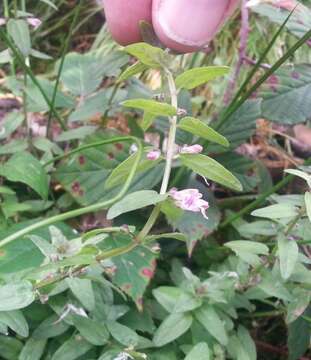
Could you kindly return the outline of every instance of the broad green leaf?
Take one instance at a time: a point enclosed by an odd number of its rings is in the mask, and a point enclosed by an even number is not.
[[[280,271],[283,279],[288,280],[291,275],[293,272],[295,268],[295,266],[298,260],[299,250],[298,246],[295,240],[290,240],[286,238],[283,234],[279,234],[278,239],[278,251],[280,263]]]
[[[270,272],[266,271],[262,276],[262,281],[259,283],[258,288],[260,289],[266,294],[270,297],[273,297],[281,299],[287,301],[292,301],[293,298],[291,294],[284,285],[283,282],[278,275],[273,274]]]
[[[226,346],[228,342],[228,338],[224,323],[220,318],[218,314],[215,310],[211,305],[205,305],[195,311],[195,317],[214,338],[222,345]]]
[[[140,73],[148,69],[148,66],[139,61],[134,64],[130,66],[119,76],[118,81],[119,82],[124,81],[135,75]]]
[[[164,320],[156,331],[154,335],[153,342],[156,347],[161,347],[177,339],[181,336],[188,331],[192,324],[193,319],[190,313],[177,313],[170,315]]]
[[[251,215],[258,217],[268,218],[273,219],[277,219],[293,217],[297,215],[297,208],[288,204],[273,204],[275,205],[271,205],[264,208],[258,209],[252,212]]]
[[[17,310],[13,311],[8,311],[0,312],[0,322],[6,325],[7,326],[16,333],[22,337],[28,337],[29,333],[29,328],[26,320],[21,311]]]
[[[23,346],[23,343],[17,339],[12,337],[6,336],[0,336],[0,353],[2,358],[6,360],[13,360],[18,359],[18,356]]]
[[[166,103],[162,103],[154,100],[148,99],[134,99],[130,100],[126,100],[120,104],[126,107],[138,109],[146,111],[147,113],[159,116],[172,116],[176,115],[177,111],[177,109],[171,105]]]
[[[137,334],[131,329],[126,326],[114,321],[110,321],[106,323],[108,330],[113,338],[123,345],[135,347],[138,343],[139,342],[139,338]]]
[[[192,170],[196,173],[208,179],[233,189],[237,191],[242,191],[242,187],[240,183],[236,177],[235,177],[219,163],[213,159],[207,156],[200,154],[181,154],[180,157],[181,163]]]
[[[24,236],[19,238],[13,242],[3,247],[0,252],[0,273],[11,273],[33,268],[37,268],[43,262],[44,258],[41,252],[31,240],[28,236]],[[21,222],[18,224],[12,226],[6,231],[1,232],[0,236],[0,240],[32,224],[38,220],[34,219],[33,221]],[[30,235],[36,235],[37,237],[45,239],[49,241],[51,240],[51,236],[48,226],[30,233]],[[66,236],[69,240],[77,236],[70,227],[61,223],[55,224]]]
[[[59,317],[55,314],[47,318],[41,323],[39,325],[34,331],[32,335],[33,338],[37,340],[45,340],[51,338],[57,337],[57,336],[61,335],[67,331],[70,325],[63,321],[59,322]]]
[[[24,119],[24,116],[21,112],[17,111],[13,111],[11,112],[6,114],[1,125],[0,138],[1,140],[4,139],[8,138],[22,123]]]
[[[248,358],[248,360],[257,360],[257,353],[256,346],[254,341],[250,335],[249,331],[244,327],[240,325],[238,328],[238,337],[244,349],[247,354]]]
[[[305,195],[305,204],[308,217],[311,223],[311,192],[306,192]]]
[[[32,285],[29,281],[23,280],[16,282],[12,282],[8,284],[0,286],[0,311],[9,311],[21,309],[26,307],[32,303],[35,299],[35,293]]]
[[[4,49],[6,50],[0,51],[0,64],[4,64],[13,62],[12,61],[12,58],[9,50],[8,49]]]
[[[187,355],[185,359],[186,360],[210,360],[210,352],[208,344],[204,342],[203,342],[196,344],[193,348]]]
[[[24,183],[30,187],[40,195],[43,199],[47,199],[49,190],[49,180],[45,170],[40,162],[29,153],[27,152],[21,152],[23,153],[18,153],[12,156],[4,165],[0,167],[0,175],[6,178],[11,181],[16,182],[20,182]]]
[[[70,289],[75,296],[81,303],[84,307],[90,311],[94,310],[95,306],[95,298],[94,294],[91,280],[87,279],[83,279],[75,278],[71,277],[73,278],[67,278],[66,281],[69,286]]]
[[[286,323],[289,324],[293,322],[299,318],[305,311],[308,307],[310,303],[311,298],[311,294],[310,291],[302,288],[297,287],[293,289],[293,299],[292,301],[288,303],[287,307],[286,316]]]
[[[269,253],[269,248],[265,245],[261,243],[252,241],[240,240],[235,240],[237,241],[233,241],[225,243],[224,245],[229,248],[236,253],[237,256],[247,263],[253,266],[257,266],[260,265],[260,259],[257,255],[268,255]]]
[[[111,144],[98,146],[84,150],[73,156],[64,160],[58,167],[53,176],[79,204],[85,206],[110,199],[118,193],[122,184],[112,189],[107,190],[104,185],[113,170],[122,162],[129,157],[131,142],[118,142]],[[130,187],[129,192],[139,191],[145,189],[151,189],[161,181],[163,172],[163,164],[158,164],[155,167],[136,175]],[[88,145],[102,141],[119,135],[118,133],[111,131],[102,132],[98,131],[85,139],[81,145]]]
[[[112,260],[117,269],[112,276],[112,282],[116,285],[132,298],[139,309],[142,309],[143,305],[142,301],[145,290],[152,278],[153,278],[156,266],[156,255],[146,247],[139,246],[123,255],[114,257]],[[121,234],[112,234],[109,238],[105,240],[105,247],[112,249],[121,248],[129,245],[132,241],[129,235]]]
[[[52,356],[51,360],[74,360],[80,358],[91,349],[93,345],[88,342],[82,338],[78,336],[73,336],[73,337],[63,343]]]
[[[167,198],[167,195],[159,195],[156,191],[150,190],[144,190],[135,192],[125,196],[124,198],[112,206],[109,210],[107,214],[107,219],[113,219],[124,213],[129,212],[143,208],[147,206],[153,205],[163,201]]]
[[[40,360],[44,352],[47,341],[45,340],[37,340],[31,337],[27,341],[24,346],[19,356],[19,360]]]
[[[190,90],[195,88],[206,83],[207,82],[224,75],[228,74],[230,68],[223,66],[210,66],[204,67],[195,68],[188,70],[176,77],[176,86],[179,88],[184,88]]]
[[[289,325],[288,334],[288,342],[289,355],[288,360],[298,360],[302,356],[303,356],[308,349],[310,345],[310,341],[311,331],[310,322],[301,316],[295,321]],[[305,311],[303,315],[309,318],[311,317],[311,305],[306,311]]]
[[[137,156],[136,152],[129,157],[121,163],[113,170],[108,178],[105,183],[105,188],[108,189],[112,188],[121,184],[125,182],[130,172],[132,167],[136,160]],[[159,161],[142,160],[137,168],[137,173],[141,173],[150,169],[156,166],[159,162]]]
[[[109,334],[105,325],[101,322],[86,317],[75,315],[73,318],[73,322],[77,329],[84,338],[92,344],[96,346],[102,346],[106,344],[109,338]]]
[[[210,127],[198,119],[191,117],[185,117],[179,122],[178,127],[183,130],[191,133],[199,137],[203,138],[212,142],[217,143],[223,146],[228,147],[229,143],[226,138]]]
[[[300,64],[294,65],[285,66],[276,71],[267,81],[260,93],[259,96],[263,97],[262,106],[262,116],[266,119],[280,123],[291,125],[304,122],[308,120],[310,116],[309,110],[311,102],[311,66],[308,64]]]
[[[153,295],[162,306],[170,313],[178,313],[190,311],[194,310],[202,305],[202,299],[199,298],[178,288],[174,287],[168,287],[163,286],[153,290]]]
[[[19,19],[10,19],[7,24],[8,32],[15,44],[22,54],[26,57],[30,54],[31,48],[31,41],[30,36],[29,27],[26,21],[27,20]]]
[[[166,64],[168,59],[168,55],[161,49],[156,47],[154,47],[146,43],[140,42],[142,43],[137,43],[126,46],[124,49],[127,53],[137,58],[140,62],[149,67],[153,68],[157,68],[162,67]]]

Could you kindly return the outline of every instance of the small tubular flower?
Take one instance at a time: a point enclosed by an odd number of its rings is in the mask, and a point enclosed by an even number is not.
[[[202,152],[203,151],[203,147],[201,145],[197,144],[193,145],[185,145],[181,147],[180,152],[182,154],[197,154]]]
[[[149,152],[148,152],[146,156],[148,160],[152,160],[153,161],[158,160],[161,155],[161,151],[159,150],[153,150]]]
[[[240,0],[153,0],[153,6],[152,10],[153,24],[156,34],[164,45],[171,49],[181,52],[193,52],[205,48],[214,37],[226,20],[232,13],[238,4]]]
[[[207,214],[206,216],[206,211],[209,207],[209,203],[201,198],[204,196],[196,189],[187,189],[179,191],[175,188],[172,188],[169,192],[169,194],[174,201],[175,205],[180,208],[187,211],[196,212],[201,212],[204,218],[208,219]]]
[[[140,32],[139,23],[141,21],[146,21],[151,23],[152,19],[152,0],[100,0],[103,4],[107,23],[113,38],[121,45],[128,45],[142,40]]]

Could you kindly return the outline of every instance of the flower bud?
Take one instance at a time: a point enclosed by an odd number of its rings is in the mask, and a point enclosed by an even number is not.
[[[152,19],[151,13],[152,5],[152,0],[100,0],[103,2],[105,14],[108,26],[115,41],[122,45],[127,45],[132,43],[139,42],[142,40],[140,31],[139,22],[144,21],[151,23]]]
[[[192,52],[206,47],[220,29],[224,22],[232,13],[240,0],[153,0],[153,8],[152,10],[153,24],[156,34],[164,45],[169,48],[181,52]]]

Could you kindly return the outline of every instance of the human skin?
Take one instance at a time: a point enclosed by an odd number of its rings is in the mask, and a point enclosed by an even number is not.
[[[139,22],[143,20],[152,23],[152,0],[101,0],[104,7],[107,24],[115,41],[122,45],[126,45],[137,42],[142,41],[139,25]]]
[[[237,6],[240,0],[102,0],[104,7],[108,26],[114,39],[122,45],[126,45],[137,42],[142,41],[139,26],[139,22],[142,20],[152,23],[157,36],[166,47],[181,53],[191,52],[204,49],[220,29],[224,22],[232,13]]]
[[[152,15],[154,28],[157,35],[163,44],[167,47],[181,53],[191,52],[203,49],[214,37],[226,20],[232,14],[240,0],[153,0]]]

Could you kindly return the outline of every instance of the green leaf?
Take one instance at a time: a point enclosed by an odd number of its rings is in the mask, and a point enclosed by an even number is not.
[[[2,323],[9,327],[9,328],[22,337],[28,337],[29,335],[29,328],[26,320],[21,311],[17,310],[13,311],[8,311],[0,312],[0,323]]]
[[[57,336],[61,335],[67,331],[70,325],[63,321],[59,322],[58,323],[59,317],[55,314],[47,318],[41,323],[39,325],[34,331],[32,335],[33,338],[37,340],[45,340],[51,338],[57,337]]]
[[[66,281],[70,289],[75,296],[81,303],[84,307],[90,311],[94,310],[95,306],[95,298],[94,294],[91,280],[86,279],[72,278],[74,277],[70,278],[67,278]]]
[[[22,123],[24,119],[24,115],[21,112],[17,111],[13,111],[9,113],[7,113],[2,122],[1,128],[0,139],[5,139],[9,137]]]
[[[10,19],[8,22],[7,26],[9,35],[11,36],[15,44],[22,54],[26,57],[30,54],[31,48],[31,41],[30,36],[29,27],[26,21],[22,19]]]
[[[311,223],[311,192],[306,192],[305,195],[305,204],[308,217]]]
[[[90,343],[86,341],[82,338],[77,336],[73,336],[72,338],[64,342],[57,350],[53,355],[51,359],[52,360],[74,360],[79,358],[89,351],[92,347]]]
[[[117,256],[112,259],[115,266],[116,270],[112,276],[113,283],[119,287],[133,299],[139,309],[143,308],[142,298],[146,288],[154,275],[156,264],[156,255],[146,247],[138,246],[135,249],[120,256]],[[105,240],[105,246],[112,249],[128,246],[133,240],[128,236],[130,235],[114,234],[111,237]]]
[[[39,0],[42,2],[48,5],[53,8],[53,9],[58,10],[57,6],[50,0]]]
[[[192,170],[196,173],[206,178],[233,189],[237,191],[242,191],[242,187],[240,183],[236,177],[235,177],[219,163],[213,159],[207,156],[200,154],[181,154],[180,157],[181,163]]]
[[[1,357],[7,360],[18,359],[18,356],[23,346],[23,343],[15,338],[6,336],[0,336],[0,351]]]
[[[29,238],[28,236],[24,236],[3,247],[0,252],[0,273],[11,273],[21,271],[26,269],[39,267],[45,258],[40,251]],[[34,219],[33,221],[21,222],[18,224],[12,226],[6,231],[1,232],[0,239],[2,239],[32,224],[38,220]],[[49,241],[51,240],[51,236],[48,226],[30,233],[30,235],[36,235],[37,237],[45,239]],[[61,223],[55,225],[70,239],[76,237],[76,235],[71,228]]]
[[[201,306],[202,304],[202,299],[199,298],[178,288],[174,287],[163,286],[153,290],[153,295],[162,306],[170,313],[177,313],[191,311]]]
[[[223,66],[210,66],[204,67],[195,68],[188,70],[176,77],[176,86],[179,88],[184,88],[190,90],[195,88],[206,83],[207,82],[224,75],[228,74],[230,68]]]
[[[27,341],[24,346],[19,356],[19,360],[40,360],[44,352],[47,341],[45,340],[37,340],[31,337]]]
[[[240,325],[238,328],[238,337],[244,349],[248,356],[248,360],[257,360],[257,354],[256,345],[254,341],[250,335],[249,331],[244,327]]]
[[[280,263],[280,271],[283,279],[288,280],[294,270],[298,260],[299,250],[298,246],[295,240],[290,240],[286,238],[283,234],[279,234],[278,239],[278,251]]]
[[[159,195],[156,191],[150,190],[144,190],[135,192],[125,196],[122,200],[113,205],[109,210],[107,214],[107,220],[113,219],[118,216],[124,213],[129,212],[143,208],[147,206],[153,205],[159,203],[163,201],[167,198],[167,195]]]
[[[225,147],[229,147],[229,143],[226,138],[210,127],[198,119],[191,117],[184,117],[177,126],[181,129],[197,136],[203,138],[212,142],[217,143]]]
[[[253,241],[239,240],[235,240],[237,241],[233,241],[225,243],[224,245],[229,248],[236,253],[237,256],[247,263],[253,266],[257,266],[261,264],[259,256],[257,255],[268,255],[269,253],[269,248],[265,245],[261,243]]]
[[[302,356],[303,356],[308,349],[310,344],[310,340],[311,332],[310,322],[301,317],[289,325],[288,341],[289,355],[288,360],[298,360]],[[303,316],[311,317],[311,305],[305,312]]]
[[[311,94],[311,66],[308,64],[297,64],[283,67],[276,71],[267,81],[259,95],[259,96],[263,97],[262,106],[262,116],[268,120],[291,125],[304,122],[308,120],[310,116]]]
[[[150,127],[153,123],[156,117],[157,116],[151,113],[147,113],[149,112],[145,111],[142,119],[139,124],[142,129],[142,130],[146,132]]]
[[[186,360],[210,360],[210,351],[207,343],[203,342],[196,344],[193,348],[187,355],[185,359]]]
[[[137,157],[137,153],[134,153],[129,157],[121,163],[113,170],[108,178],[105,183],[105,187],[106,189],[110,189],[121,184],[125,181],[129,174],[131,169],[135,162]],[[160,161],[151,161],[147,159],[148,160],[141,160],[141,161],[137,169],[137,174],[142,172],[147,171],[156,166],[159,162]]]
[[[176,115],[177,111],[177,109],[171,105],[166,103],[162,103],[154,100],[148,99],[134,99],[130,100],[126,100],[120,104],[126,107],[138,109],[143,110],[151,114],[159,116],[172,116]]]
[[[34,49],[31,49],[30,51],[30,55],[36,58],[44,60],[51,60],[54,59],[50,56],[44,53]]]
[[[0,167],[0,175],[1,175],[11,181],[16,182],[20,182],[24,183],[30,187],[38,193],[43,199],[47,199],[49,190],[49,180],[47,175],[41,163],[28,152],[24,152],[22,153],[18,153],[12,156],[4,165]]]
[[[154,47],[146,43],[142,42],[141,43],[137,43],[126,46],[124,49],[127,53],[137,58],[142,63],[147,66],[152,68],[156,68],[163,67],[168,61],[168,55],[161,49],[157,47]]]
[[[181,336],[188,331],[192,324],[193,319],[190,313],[177,313],[170,315],[164,320],[156,331],[154,335],[153,342],[156,347],[161,347],[177,339]]]
[[[34,290],[32,284],[28,281],[25,280],[17,282],[12,282],[9,284],[0,286],[0,311],[9,311],[21,309],[26,307],[32,303],[35,299],[35,295]]]
[[[102,346],[107,344],[109,338],[109,334],[105,325],[101,322],[82,316],[74,315],[73,318],[73,322],[77,329],[84,338],[92,344],[96,346]]]
[[[126,346],[131,346],[135,347],[138,343],[139,342],[139,338],[137,334],[131,329],[126,326],[114,321],[108,321],[106,325],[112,337],[118,341],[120,343]]]
[[[149,68],[148,67],[148,66],[139,61],[130,66],[119,76],[118,81],[119,82],[125,81],[126,80],[133,76],[142,72]]]
[[[259,209],[258,209],[252,212],[251,215],[259,217],[274,219],[288,218],[291,217],[297,216],[298,212],[296,207],[288,204],[275,204]]]
[[[294,175],[300,177],[300,178],[305,180],[310,188],[311,188],[311,175],[303,171],[296,169],[288,169],[284,170],[286,173]]]
[[[195,311],[195,317],[212,336],[221,344],[225,346],[228,344],[228,338],[224,324],[224,323],[220,318],[218,314],[212,306],[207,304]]]

